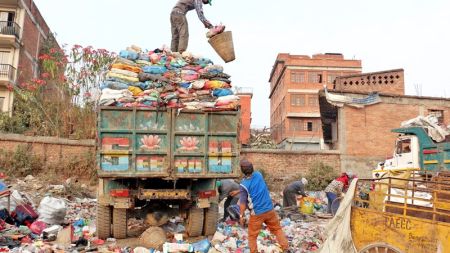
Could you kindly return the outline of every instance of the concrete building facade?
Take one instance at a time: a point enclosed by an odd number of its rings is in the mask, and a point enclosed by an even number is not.
[[[41,46],[44,41],[50,34],[50,30],[35,4],[32,0],[2,0],[0,3],[0,112],[12,113],[13,95],[11,87],[31,78],[35,77],[39,74],[38,57]]]
[[[343,55],[334,53],[318,54],[312,56],[302,55],[293,55],[282,53],[277,56],[269,78],[270,86],[270,124],[273,137],[279,148],[290,150],[317,150],[322,148],[323,140],[321,126],[318,93],[325,86],[332,90],[336,78],[341,76],[361,73],[361,61],[345,59]]]

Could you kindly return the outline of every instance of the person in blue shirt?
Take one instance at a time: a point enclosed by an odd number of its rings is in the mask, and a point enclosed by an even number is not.
[[[252,163],[245,159],[240,162],[241,172],[243,173],[244,177],[241,182],[240,187],[240,220],[241,226],[244,226],[245,222],[244,214],[246,209],[250,209],[250,218],[248,222],[248,236],[250,253],[257,253],[257,238],[264,222],[271,233],[275,235],[284,252],[288,252],[289,247],[288,242],[281,228],[279,219],[274,209],[268,188],[261,173],[257,171],[254,171]]]

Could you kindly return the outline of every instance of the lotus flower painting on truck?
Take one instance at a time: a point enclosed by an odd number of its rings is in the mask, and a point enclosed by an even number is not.
[[[142,137],[140,141],[141,141],[142,145],[139,147],[142,149],[150,150],[154,150],[160,148],[159,143],[160,145],[161,140],[159,136],[155,135],[146,135]]]
[[[194,151],[199,149],[199,147],[197,145],[199,144],[199,140],[195,137],[183,137],[180,141],[181,147],[178,149],[181,151]]]

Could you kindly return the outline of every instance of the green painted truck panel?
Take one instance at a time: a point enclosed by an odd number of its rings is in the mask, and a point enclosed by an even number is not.
[[[410,127],[406,128],[401,128],[393,129],[392,132],[409,135],[414,135],[418,138],[419,142],[419,162],[421,169],[427,172],[450,171],[450,142],[442,142],[438,143],[433,141],[428,135],[422,127]]]
[[[182,178],[228,178],[239,177],[239,161],[240,147],[239,138],[240,111],[214,112],[190,111],[171,109],[158,110],[150,109],[123,108],[111,107],[103,107],[99,109],[98,122],[98,136],[97,149],[98,171],[99,176],[106,178],[122,177],[131,178],[135,177],[144,178],[148,177],[173,179]]]

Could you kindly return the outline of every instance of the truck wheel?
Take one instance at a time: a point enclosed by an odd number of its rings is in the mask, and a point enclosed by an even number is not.
[[[360,251],[358,252],[361,253],[402,253],[402,251],[396,248],[385,243],[376,243],[367,246]]]
[[[204,214],[204,210],[199,208],[190,208],[188,216],[188,218],[186,226],[186,230],[187,234],[191,237],[195,237],[203,235],[202,234],[203,226]]]
[[[114,208],[113,211],[113,234],[114,238],[119,239],[125,239],[127,236],[127,209],[122,209]]]
[[[216,232],[217,228],[217,224],[219,213],[219,208],[217,204],[211,204],[210,208],[205,209],[204,220],[204,222],[203,235],[207,236],[212,235]]]
[[[106,239],[110,237],[111,235],[111,210],[110,206],[97,205],[97,236],[101,239]]]

